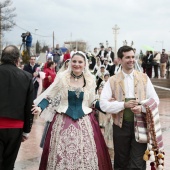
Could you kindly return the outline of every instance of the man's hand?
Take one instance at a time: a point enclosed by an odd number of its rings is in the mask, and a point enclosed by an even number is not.
[[[127,108],[135,108],[133,107],[138,106],[138,102],[135,100],[129,100],[129,101],[124,103],[124,107]]]
[[[140,114],[142,111],[142,106],[140,105],[141,106],[136,106],[133,108],[131,108],[132,112],[135,114]]]

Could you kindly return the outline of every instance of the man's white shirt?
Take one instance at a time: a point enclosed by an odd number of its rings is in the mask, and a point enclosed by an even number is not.
[[[116,101],[109,102],[108,100],[112,98],[112,92],[110,84],[110,83],[109,79],[105,84],[100,97],[100,108],[105,112],[113,114],[116,114],[122,110],[124,110],[124,102],[120,102]],[[124,79],[125,89],[125,98],[135,98],[134,91],[134,79],[133,72],[130,74],[129,75],[125,73],[122,71],[125,77]],[[150,77],[147,77],[147,81],[146,96],[147,99],[152,98],[156,101],[157,104],[159,104],[159,99],[157,94],[149,78]],[[146,112],[143,106],[142,108],[142,112]]]

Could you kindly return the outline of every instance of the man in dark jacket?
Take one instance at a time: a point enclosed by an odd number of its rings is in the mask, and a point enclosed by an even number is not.
[[[108,53],[105,49],[104,46],[101,46],[101,50],[99,52],[97,56],[98,57],[100,58],[101,64],[105,63],[104,62],[104,58],[105,60]]]
[[[15,161],[22,141],[28,140],[28,136],[31,130],[33,120],[33,116],[31,112],[33,101],[33,87],[32,78],[31,74],[24,71],[18,68],[17,66],[19,62],[20,53],[17,47],[10,45],[5,48],[2,52],[1,60],[2,64],[0,66],[0,170],[13,170]]]
[[[33,99],[36,99],[37,95],[37,91],[38,91],[39,84],[36,80],[36,77],[40,76],[39,75],[38,70],[37,72],[37,68],[40,66],[36,63],[36,57],[35,56],[31,56],[30,61],[28,64],[24,65],[23,71],[24,70],[32,74],[33,81],[34,87],[34,95]]]
[[[117,74],[118,70],[119,72],[120,66],[118,58],[115,58],[113,62],[113,64],[110,68],[110,72],[109,70],[110,76],[116,75],[114,74]]]
[[[150,79],[151,77],[152,79],[152,74],[153,60],[153,52],[151,51],[149,51],[149,54],[146,58],[146,73]]]
[[[109,72],[110,72],[111,65],[109,65],[107,57],[104,61],[104,65],[106,70]]]
[[[59,49],[59,44],[57,44],[55,49],[53,51],[53,60],[56,64],[56,71],[57,73],[60,67],[60,63],[61,65],[60,60],[61,55],[62,57],[62,52],[60,48]]]
[[[110,59],[111,57],[112,63],[114,60],[114,52],[113,52],[111,47],[109,47],[108,50],[108,54],[107,54]]]

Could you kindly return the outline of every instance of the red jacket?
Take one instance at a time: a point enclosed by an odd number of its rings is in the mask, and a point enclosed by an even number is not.
[[[44,73],[46,68],[47,70],[47,66],[48,62],[47,61],[44,65],[44,69],[43,67]]]
[[[70,59],[70,53],[66,53],[65,55],[64,53],[64,57],[63,59],[64,63],[67,59]]]
[[[49,87],[52,83],[54,80],[56,76],[56,74],[55,70],[50,68],[46,68],[44,71],[46,74],[44,79],[43,86],[45,89]],[[48,76],[51,76],[51,80],[49,80]]]
[[[43,71],[45,72],[45,69],[47,69],[48,60],[44,65]],[[54,71],[56,70],[54,69],[53,69]]]

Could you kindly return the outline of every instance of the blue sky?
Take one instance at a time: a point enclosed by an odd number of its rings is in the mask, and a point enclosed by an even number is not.
[[[130,46],[131,41],[134,41],[134,46],[139,51],[143,45],[148,45],[155,48],[157,50],[161,50],[162,46],[168,51],[170,51],[170,1],[168,0],[118,0],[28,0],[30,1],[22,0],[13,0],[12,6],[16,8],[17,17],[15,19],[17,26],[10,32],[6,32],[3,40],[8,44],[12,44],[19,45],[21,42],[21,32],[30,31],[33,35],[33,42],[37,39],[42,43],[52,46],[52,33],[55,32],[55,44],[59,43],[61,47],[65,41],[76,40],[83,40],[87,42],[91,50],[95,47],[99,47],[100,42],[104,43],[108,41],[110,46],[114,47],[114,37],[112,28],[117,24],[120,28],[118,36],[118,47],[122,46],[125,39]],[[47,36],[46,38],[39,35]],[[34,35],[36,31],[36,35]]]

